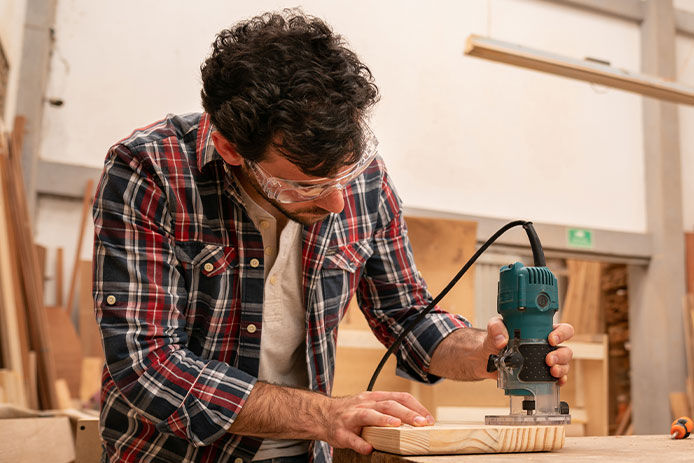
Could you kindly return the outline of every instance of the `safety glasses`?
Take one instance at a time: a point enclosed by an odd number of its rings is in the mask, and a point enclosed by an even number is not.
[[[377,140],[371,131],[366,127],[365,132],[367,138],[363,153],[360,159],[346,170],[339,173],[334,178],[320,178],[308,181],[300,181],[285,179],[273,176],[264,170],[258,163],[251,161],[245,161],[248,168],[254,175],[265,194],[270,198],[284,204],[312,201],[323,197],[336,190],[341,190],[364,171],[371,163],[377,154]]]

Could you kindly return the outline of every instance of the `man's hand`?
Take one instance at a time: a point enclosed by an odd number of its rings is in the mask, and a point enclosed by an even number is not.
[[[452,333],[441,342],[434,352],[431,362],[429,372],[435,375],[463,381],[471,381],[497,377],[497,372],[489,373],[485,369],[490,354],[496,354],[508,344],[508,333],[500,316],[491,319],[488,323],[486,332],[482,330],[471,328],[458,330]],[[551,368],[550,373],[558,379],[558,385],[566,384],[569,365],[573,355],[570,348],[563,346],[547,354],[546,361]],[[549,345],[556,346],[571,338],[575,332],[571,325],[563,323],[555,325],[549,336]]]
[[[310,391],[257,382],[229,431],[235,434],[268,438],[285,439],[323,440],[335,447],[352,449],[363,454],[369,454],[373,449],[371,445],[360,437],[363,426],[398,426],[402,424],[417,426],[430,425],[434,423],[434,419],[427,409],[410,394],[401,392],[364,392],[346,397],[334,398]]]
[[[497,354],[508,342],[508,333],[501,317],[494,317],[488,322],[487,329],[487,334],[484,341],[483,350],[489,354]],[[569,364],[573,355],[571,349],[565,346],[561,346],[547,355],[546,362],[550,369],[552,376],[559,378],[558,383],[561,386],[567,382],[567,375],[569,371]],[[555,324],[553,330],[548,337],[548,341],[551,346],[557,346],[561,343],[568,340],[574,336],[574,328],[570,325],[565,323]],[[497,372],[492,373],[487,373],[487,377],[496,378]]]
[[[340,398],[329,399],[323,426],[326,431],[326,435],[319,438],[338,448],[350,448],[361,454],[369,454],[374,448],[360,436],[363,426],[399,426],[404,423],[415,426],[434,425],[434,417],[412,395],[402,392],[376,392],[363,392],[356,395]]]

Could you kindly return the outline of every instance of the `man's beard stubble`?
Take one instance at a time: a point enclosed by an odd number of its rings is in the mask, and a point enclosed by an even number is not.
[[[306,226],[310,226],[323,220],[329,216],[330,212],[318,207],[313,206],[304,210],[290,212],[286,209],[283,204],[274,199],[269,197],[258,183],[253,173],[248,171],[245,165],[241,167],[242,174],[246,177],[248,182],[259,195],[288,218],[301,224]],[[311,218],[304,217],[307,213]]]

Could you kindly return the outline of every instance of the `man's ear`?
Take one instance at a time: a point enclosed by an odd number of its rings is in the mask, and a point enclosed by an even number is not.
[[[214,130],[211,135],[212,137],[213,143],[217,151],[224,160],[229,164],[235,166],[243,165],[244,159],[237,151],[234,145],[230,142],[220,133]]]

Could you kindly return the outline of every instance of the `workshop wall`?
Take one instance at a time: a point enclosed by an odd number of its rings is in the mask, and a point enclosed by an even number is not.
[[[0,39],[10,67],[4,114],[0,114],[0,119],[5,120],[5,127],[11,127],[11,122],[14,118],[15,112],[20,62],[22,50],[25,11],[26,9],[26,0],[3,0],[0,4]]]
[[[505,0],[443,1],[426,4],[414,0],[394,2],[304,0],[304,11],[326,18],[350,43],[372,70],[383,95],[372,117],[383,154],[407,206],[484,216],[526,218],[541,222],[638,232],[646,231],[641,96],[464,56],[464,40],[472,32],[580,59],[587,56],[606,60],[618,68],[640,70],[640,29],[632,22],[538,0]],[[135,129],[171,113],[199,111],[199,67],[216,32],[238,20],[294,4],[278,0],[239,1],[207,0],[203,6],[180,0],[93,2],[86,0],[58,0],[56,40],[47,97],[64,101],[61,107],[46,107],[43,129],[42,159],[100,167],[109,146]],[[79,203],[44,197],[38,205],[37,227],[39,241],[48,246],[62,245],[69,257],[77,223],[64,217],[79,217]],[[694,176],[694,154],[693,109],[681,106],[683,177]],[[677,37],[680,80],[694,84],[693,39]],[[684,181],[685,229],[694,229],[694,184]],[[689,8],[688,0],[678,0],[678,8]]]

